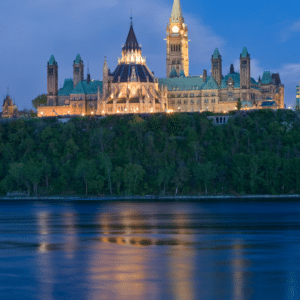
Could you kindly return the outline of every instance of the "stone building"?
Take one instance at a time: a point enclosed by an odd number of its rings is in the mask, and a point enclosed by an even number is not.
[[[18,117],[19,114],[17,106],[13,103],[13,101],[9,95],[8,93],[3,102],[2,111],[2,118],[9,118]]]
[[[138,43],[134,32],[132,24],[131,24],[128,36],[125,44],[122,49],[122,57],[118,59],[118,64],[114,72],[110,73],[105,59],[103,70],[103,81],[102,94],[98,96],[97,114],[134,113],[144,113],[167,112],[167,92],[161,87],[159,87],[158,81],[148,67],[146,63],[146,59],[142,56],[142,52],[141,47]]]
[[[166,31],[166,78],[157,79],[149,69],[142,54],[141,47],[138,43],[131,23],[130,28],[126,42],[122,49],[122,57],[118,59],[118,64],[114,72],[110,72],[105,58],[103,69],[103,81],[92,80],[88,70],[87,78],[84,80],[84,63],[78,54],[73,63],[73,79],[66,79],[62,88],[58,90],[58,64],[52,55],[47,66],[47,106],[38,108],[38,116],[75,115],[93,115],[137,113],[172,112],[196,112],[208,111],[224,113],[236,109],[237,101],[241,99],[242,109],[284,108],[284,86],[281,82],[279,74],[266,71],[256,80],[251,77],[251,58],[246,46],[241,50],[239,72],[235,71],[232,64],[227,74],[223,75],[222,56],[216,48],[211,57],[211,75],[205,69],[202,76],[190,76],[189,70],[188,28],[183,17],[180,0],[174,0],[172,11]]]

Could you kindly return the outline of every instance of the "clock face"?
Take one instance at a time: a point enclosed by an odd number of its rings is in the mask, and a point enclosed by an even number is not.
[[[174,33],[178,33],[179,31],[179,30],[178,26],[173,26],[172,29],[173,34]]]

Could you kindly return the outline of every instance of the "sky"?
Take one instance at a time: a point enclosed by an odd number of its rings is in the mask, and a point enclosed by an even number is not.
[[[173,0],[5,0],[0,0],[0,97],[5,98],[9,85],[9,93],[20,109],[31,108],[31,100],[40,94],[47,93],[46,65],[51,55],[54,55],[59,67],[59,87],[63,86],[64,78],[72,78],[72,65],[76,55],[80,53],[86,68],[88,64],[92,79],[102,80],[102,66],[106,55],[111,72],[117,67],[117,58],[121,56],[121,48],[125,41],[130,27],[130,10],[132,10],[134,28],[138,41],[142,46],[142,54],[146,57],[149,68],[160,78],[165,77],[166,49],[166,28],[172,10]],[[258,1],[224,1],[181,0],[182,12],[189,31],[190,75],[201,75],[206,68],[210,74],[211,64],[211,56],[215,48],[219,49],[223,62],[223,75],[227,75],[231,62],[239,71],[239,55],[245,45],[251,57],[251,76],[256,80],[265,71],[278,72],[285,87],[285,102],[287,107],[295,104],[296,87],[300,80],[300,2],[296,0],[277,1],[272,0]]]

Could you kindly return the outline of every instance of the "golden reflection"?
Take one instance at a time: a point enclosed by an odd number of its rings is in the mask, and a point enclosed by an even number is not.
[[[175,211],[171,212],[174,217],[166,223],[161,220],[167,227],[169,221],[172,228],[177,228],[176,235],[169,235],[167,237],[153,237],[153,233],[159,233],[158,220],[154,219],[158,212],[150,210],[145,214],[129,204],[120,204],[116,210],[109,213],[99,213],[96,217],[96,221],[99,225],[99,237],[91,254],[89,261],[89,269],[91,284],[96,287],[107,283],[107,288],[115,293],[114,298],[125,298],[144,299],[151,287],[151,293],[156,295],[159,300],[159,291],[155,285],[149,286],[148,278],[157,278],[156,271],[167,272],[169,278],[175,278],[172,284],[173,294],[176,300],[190,300],[196,298],[196,292],[193,283],[196,254],[194,248],[190,246],[194,243],[194,236],[190,234],[189,226],[190,220],[187,216],[187,211],[179,212]],[[166,246],[168,253],[165,263],[165,268],[158,266],[153,269],[153,255],[154,247],[161,247]],[[93,288],[91,299],[100,299],[102,294],[102,289]],[[146,206],[141,207],[146,212]],[[120,227],[123,231],[120,235]],[[150,233],[151,237],[146,235]]]
[[[243,276],[244,262],[242,258],[242,244],[240,240],[236,240],[233,249],[234,253],[233,268],[233,278],[234,294],[233,299],[243,299],[244,295],[243,290],[244,280]]]
[[[169,260],[169,270],[170,274],[169,277],[176,279],[172,281],[172,287],[174,299],[183,300],[189,300],[196,299],[196,292],[193,285],[194,271],[195,262],[196,254],[194,248],[190,247],[186,247],[186,243],[177,241],[177,245],[169,248],[170,250],[168,254]],[[177,229],[177,233],[184,236],[189,232],[188,228],[190,224],[190,219],[186,217],[186,212],[181,211],[173,212],[173,221]],[[194,241],[194,235],[189,235],[189,242],[191,245]]]
[[[77,235],[75,223],[76,217],[75,213],[71,212],[68,212],[63,214],[63,221],[66,228],[65,238],[64,247],[66,255],[66,257],[70,259],[74,258],[74,254],[76,250],[77,242]]]
[[[49,231],[47,221],[48,217],[48,213],[44,212],[42,212],[38,214],[38,223],[40,238],[39,248],[39,252],[44,253],[47,251],[48,245],[48,237]]]
[[[89,260],[90,264],[90,268],[91,280],[95,286],[103,285],[103,281],[107,281],[107,288],[115,294],[112,298],[129,298],[143,299],[148,287],[146,283],[147,275],[147,266],[151,263],[143,250],[145,246],[152,244],[151,239],[141,236],[137,238],[134,234],[146,234],[146,226],[144,218],[140,213],[132,209],[129,205],[124,205],[122,209],[118,212],[99,214],[96,219],[99,225],[101,235],[106,235],[99,238],[95,248],[92,252],[92,256]],[[102,299],[103,290],[91,289],[91,299]],[[120,236],[115,236],[116,228],[122,228],[124,234]]]
[[[54,299],[52,295],[53,293],[53,279],[55,275],[53,270],[52,257],[51,251],[49,251],[50,245],[50,238],[49,221],[50,217],[48,212],[38,212],[37,214],[39,238],[39,245],[38,249],[39,253],[37,260],[37,274],[38,280],[41,286],[38,290],[42,292],[37,299],[47,299],[51,300]]]

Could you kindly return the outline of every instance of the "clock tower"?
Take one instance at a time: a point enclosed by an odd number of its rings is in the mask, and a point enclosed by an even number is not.
[[[178,76],[182,70],[184,72],[185,76],[189,76],[189,65],[188,42],[188,30],[183,18],[181,9],[180,0],[174,0],[172,12],[171,17],[167,26],[166,33],[167,48],[166,69],[166,76],[169,77],[171,72],[174,67]]]

